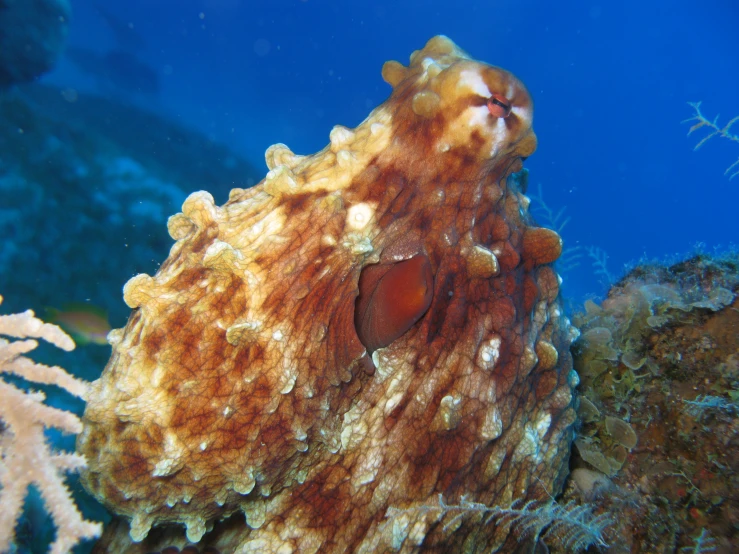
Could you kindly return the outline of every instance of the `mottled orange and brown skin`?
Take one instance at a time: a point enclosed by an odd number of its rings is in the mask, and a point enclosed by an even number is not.
[[[124,288],[124,299],[134,310],[125,329],[112,333],[113,356],[90,396],[78,448],[90,461],[84,485],[114,512],[131,519],[129,540],[120,524],[110,529],[97,551],[144,552],[195,542],[227,552],[367,552],[458,551],[461,546],[498,551],[517,544],[509,528],[467,518],[448,528],[444,523],[457,515],[419,509],[443,495],[445,502],[473,501],[507,506],[517,499],[543,498],[558,491],[565,473],[575,419],[570,344],[576,333],[558,307],[558,278],[550,265],[560,254],[561,242],[555,232],[535,227],[527,211],[529,201],[508,178],[535,149],[531,99],[522,84],[508,72],[471,60],[445,37],[437,37],[412,55],[409,67],[388,61],[382,75],[393,87],[391,97],[354,130],[336,127],[326,150],[301,158],[279,144],[267,150],[268,177],[253,189],[233,191],[227,204],[217,208],[208,193],[193,193],[168,226],[176,244],[155,276],[135,276]],[[354,311],[362,269],[375,264],[395,264],[419,255],[427,256],[433,276],[433,297],[427,311],[401,336],[369,356],[355,329]],[[149,528],[169,523],[185,525],[162,531]],[[401,510],[386,518],[390,506]]]

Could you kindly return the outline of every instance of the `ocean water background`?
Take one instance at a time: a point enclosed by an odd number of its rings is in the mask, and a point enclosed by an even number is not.
[[[148,0],[106,1],[75,0],[69,45],[103,52],[121,46],[100,14],[100,7],[128,25],[142,40],[135,53],[161,78],[159,94],[127,93],[127,99],[201,130],[212,140],[223,142],[262,168],[264,151],[271,143],[284,142],[296,153],[312,153],[327,145],[329,130],[337,124],[356,126],[391,90],[379,75],[385,60],[408,61],[408,56],[435,34],[446,34],[475,58],[508,69],[521,78],[533,95],[539,148],[528,161],[531,194],[540,183],[546,202],[555,212],[564,207],[571,220],[563,232],[567,246],[596,247],[607,254],[607,269],[615,277],[641,258],[660,259],[731,246],[738,234],[739,176],[731,182],[722,172],[739,157],[739,144],[715,138],[693,153],[702,132],[686,139],[688,124],[680,123],[694,114],[687,102],[702,101],[703,113],[722,124],[739,114],[739,3],[732,0],[685,1],[557,2],[526,0],[488,2],[275,0]],[[565,292],[576,298],[606,292],[603,275],[596,275],[586,254],[566,276]],[[62,86],[102,93],[94,76],[63,60],[45,80]]]

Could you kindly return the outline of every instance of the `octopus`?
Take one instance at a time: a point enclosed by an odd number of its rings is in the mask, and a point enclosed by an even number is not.
[[[557,495],[566,476],[574,425],[577,377],[568,348],[577,335],[558,301],[560,281],[552,265],[563,249],[558,233],[534,224],[521,177],[524,161],[536,148],[531,97],[522,83],[508,71],[473,60],[448,38],[439,36],[411,55],[408,67],[390,60],[381,71],[392,92],[357,128],[333,127],[328,147],[311,156],[296,155],[281,143],[266,150],[267,175],[256,187],[234,190],[220,208],[208,192],[193,192],[167,224],[175,245],[155,275],[136,275],[124,286],[123,297],[132,312],[125,328],[110,332],[111,359],[90,392],[77,448],[90,462],[82,481],[88,490],[118,517],[96,547],[96,552],[284,552],[513,552],[522,536],[513,525],[449,507],[471,502],[503,507]]]

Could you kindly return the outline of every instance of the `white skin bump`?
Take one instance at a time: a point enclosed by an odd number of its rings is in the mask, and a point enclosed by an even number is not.
[[[360,231],[365,228],[372,218],[374,214],[374,208],[367,203],[359,203],[349,208],[347,215],[347,226],[354,231]]]

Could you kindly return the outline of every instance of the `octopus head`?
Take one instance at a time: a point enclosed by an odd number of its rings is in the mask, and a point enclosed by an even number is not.
[[[454,152],[477,161],[505,158],[527,158],[536,149],[536,138],[532,130],[533,116],[533,103],[524,85],[508,71],[472,60],[446,37],[434,37],[422,51],[415,51],[407,68],[394,61],[386,63],[383,69],[383,78],[393,86],[397,85],[395,94],[409,97],[410,102],[404,102],[417,117],[403,117],[412,125],[426,128],[415,130],[430,140],[437,153]]]

